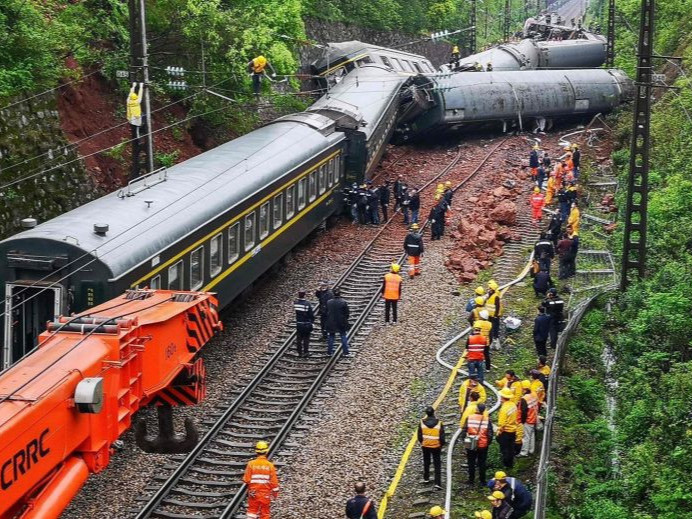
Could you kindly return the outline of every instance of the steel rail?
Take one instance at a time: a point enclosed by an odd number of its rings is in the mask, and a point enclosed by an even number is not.
[[[272,356],[204,435],[197,444],[147,502],[136,515],[136,519],[144,519],[150,517],[161,504],[175,486],[232,417],[245,403],[248,398],[272,370],[294,342],[296,334],[295,328]],[[339,347],[322,370],[273,440],[269,456],[275,453],[291,431],[303,411],[336,364],[341,355],[341,350]],[[367,244],[333,285],[338,288],[356,269],[364,258],[373,248],[398,213],[394,213],[386,223]],[[348,333],[349,340],[355,336],[379,299],[379,291],[376,289]],[[229,517],[240,505],[245,495],[245,485],[242,486],[222,513],[222,517]],[[458,147],[457,156],[434,177],[423,185],[421,191],[450,171],[461,159],[461,148]],[[398,258],[401,264],[404,253]]]

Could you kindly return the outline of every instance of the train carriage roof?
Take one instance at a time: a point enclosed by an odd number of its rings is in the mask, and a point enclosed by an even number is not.
[[[320,116],[313,115],[313,125],[293,120],[279,120],[167,169],[167,180],[131,196],[122,198],[115,192],[102,197],[3,241],[0,247],[6,250],[21,246],[18,242],[27,238],[75,242],[86,252],[97,250],[95,255],[110,268],[114,278],[119,277],[234,206],[249,198],[285,174],[344,138],[340,132],[322,132],[318,130]],[[95,234],[93,226],[97,223],[108,223],[109,229],[105,236]]]

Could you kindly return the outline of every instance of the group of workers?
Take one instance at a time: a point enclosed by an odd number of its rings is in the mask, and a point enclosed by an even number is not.
[[[546,272],[540,277],[545,278],[550,270],[550,261],[557,253],[559,258],[559,268],[558,279],[566,279],[575,275],[576,271],[575,263],[579,247],[579,233],[581,221],[581,213],[578,206],[579,188],[577,181],[580,170],[581,151],[576,143],[564,148],[564,154],[560,157],[555,167],[551,170],[551,160],[546,151],[539,157],[540,146],[535,145],[529,155],[529,164],[534,186],[529,202],[532,209],[533,222],[539,226],[543,216],[543,209],[557,200],[558,206],[551,214],[548,225],[539,240],[548,240],[553,244],[553,248],[540,251],[544,257],[535,253],[535,260],[539,266],[546,266]],[[541,193],[547,171],[551,171],[546,185],[546,194]]]

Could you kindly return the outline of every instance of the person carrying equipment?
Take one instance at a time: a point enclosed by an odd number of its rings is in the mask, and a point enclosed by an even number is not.
[[[397,304],[401,297],[402,277],[398,274],[400,270],[400,265],[396,263],[392,263],[390,267],[390,272],[384,276],[384,277],[381,289],[381,294],[385,301],[385,323],[390,323],[390,312],[392,309],[393,325],[397,323],[398,318],[397,313]]]
[[[420,261],[424,251],[424,246],[422,236],[418,231],[420,226],[416,223],[413,223],[410,227],[410,231],[405,238],[404,243],[404,252],[408,255],[409,271],[409,276],[411,280],[416,276],[420,275]]]
[[[530,205],[532,209],[532,217],[536,225],[541,221],[542,217],[542,210],[545,204],[545,198],[541,191],[539,187],[534,187],[532,195],[530,197]]]
[[[429,406],[425,409],[426,417],[420,422],[417,434],[418,440],[422,447],[423,461],[423,478],[425,483],[430,482],[430,464],[433,460],[434,470],[434,481],[436,489],[442,489],[441,462],[441,452],[442,448],[445,444],[445,432],[443,422],[436,417],[434,408]]]
[[[346,508],[346,517],[349,519],[377,519],[377,512],[375,504],[373,500],[365,495],[366,490],[366,486],[364,482],[359,481],[355,483],[354,488],[356,495],[347,501]]]
[[[310,336],[312,331],[315,318],[312,306],[309,301],[305,300],[306,291],[298,291],[298,298],[294,303],[294,307],[296,314],[296,322],[297,340],[296,340],[298,355],[301,358],[308,358],[309,354],[309,350]]]
[[[246,517],[249,519],[270,519],[270,510],[271,500],[278,498],[279,486],[275,465],[267,459],[267,454],[269,450],[269,445],[264,441],[258,441],[255,447],[257,457],[249,461],[246,467],[243,478],[243,482],[247,485],[248,493],[248,503]]]
[[[248,70],[251,74],[254,94],[258,98],[260,94],[261,80],[262,76],[265,75],[265,68],[268,67],[272,70],[272,78],[276,77],[276,73],[271,64],[263,55],[260,55],[248,62],[247,66]]]
[[[485,404],[478,404],[476,413],[470,414],[467,418],[465,423],[461,424],[461,428],[468,462],[468,484],[473,485],[475,481],[475,475],[477,464],[479,471],[480,483],[483,487],[486,482],[486,465],[488,450],[490,444],[493,437],[493,428]]]

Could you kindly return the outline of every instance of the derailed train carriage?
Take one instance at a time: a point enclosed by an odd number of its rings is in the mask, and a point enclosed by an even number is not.
[[[162,169],[119,190],[39,225],[29,218],[24,222],[30,228],[0,243],[0,279],[5,296],[2,326],[3,345],[2,366],[11,365],[34,347],[39,334],[45,330],[45,323],[65,314],[81,312],[137,286],[178,290],[216,291],[221,307],[228,304],[330,216],[341,210],[343,182],[362,181],[375,167],[395,127],[400,85],[412,74],[396,74],[380,60],[384,56],[416,62],[432,72],[432,64],[420,56],[360,44],[361,63],[350,62],[361,79],[354,82],[348,70],[330,92],[307,111],[285,116],[259,129],[167,169]]]
[[[33,348],[46,323],[68,313],[84,311],[133,287],[215,291],[223,308],[329,217],[341,210],[344,182],[360,182],[371,175],[396,128],[404,138],[473,122],[504,120],[518,113],[530,117],[520,100],[514,107],[511,96],[529,100],[539,86],[530,80],[538,73],[508,72],[451,75],[435,73],[432,64],[421,56],[354,41],[336,45],[314,69],[329,83],[329,92],[306,111],[285,116],[259,129],[170,168],[156,172],[122,189],[39,225],[27,218],[28,229],[0,243],[0,278],[5,296],[2,330],[3,342],[2,366],[7,367]],[[557,116],[606,111],[625,99],[627,80],[612,71],[570,71],[589,74],[581,82],[557,71],[548,71],[543,86],[553,93],[541,99],[544,108]],[[608,88],[588,98],[588,105],[578,93],[596,78],[598,73]],[[520,83],[527,84],[526,96]]]

